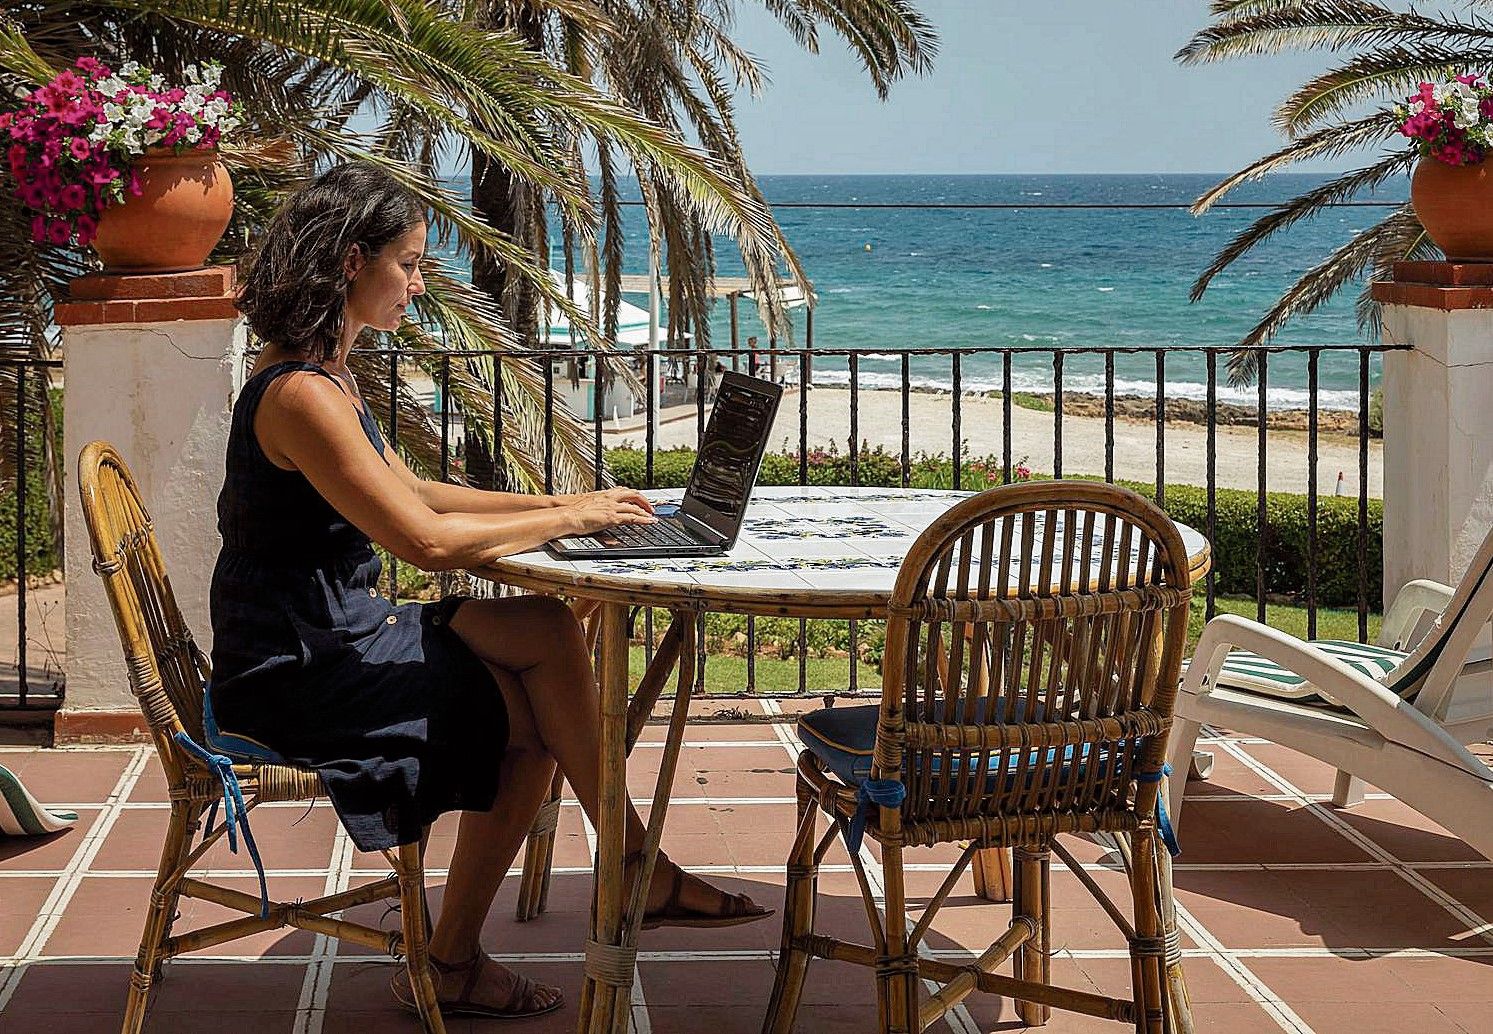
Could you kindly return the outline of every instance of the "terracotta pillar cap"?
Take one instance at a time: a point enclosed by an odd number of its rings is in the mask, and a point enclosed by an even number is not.
[[[61,326],[104,325],[191,320],[228,319],[236,318],[234,266],[218,265],[177,273],[127,274],[115,273],[92,274],[74,279],[70,284],[67,296],[54,307],[54,321]]]
[[[1382,304],[1409,305],[1448,311],[1471,309],[1493,308],[1493,263],[1442,262],[1399,262],[1394,265],[1392,280],[1374,282],[1371,286],[1371,296]]]

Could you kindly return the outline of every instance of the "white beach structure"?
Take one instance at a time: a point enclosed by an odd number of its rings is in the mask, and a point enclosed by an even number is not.
[[[571,375],[571,363],[563,359],[552,361],[556,397],[564,401],[577,417],[588,421],[596,417],[595,363],[581,356],[577,377]],[[667,339],[667,331],[658,330],[648,311],[619,298],[615,347],[621,351],[657,347],[657,342]],[[646,398],[637,394],[635,386],[620,377],[603,386],[600,414],[606,419],[629,417],[646,408]],[[572,332],[570,321],[563,312],[551,311],[549,326],[544,329],[540,342],[540,348],[590,350],[591,343]],[[571,301],[584,314],[592,311],[589,279],[576,275],[570,294]],[[655,398],[662,398],[667,364],[659,363],[656,368]],[[551,269],[551,276],[563,290],[563,272]],[[603,296],[597,311],[606,305],[607,299]]]

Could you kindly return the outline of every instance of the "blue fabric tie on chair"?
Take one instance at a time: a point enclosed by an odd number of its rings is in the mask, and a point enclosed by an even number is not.
[[[1168,815],[1163,794],[1157,793],[1156,812],[1158,831],[1171,856],[1175,857],[1180,854],[1180,847]],[[1160,773],[1137,775],[1136,782],[1143,784],[1159,783],[1172,773],[1172,769],[1169,763],[1164,763]]]
[[[857,853],[861,845],[868,819],[876,807],[899,807],[906,798],[906,787],[901,781],[866,779],[857,786],[858,807],[846,833],[846,847],[853,856]]]
[[[248,812],[237,776],[233,769],[233,761],[225,755],[211,752],[194,741],[183,731],[176,731],[175,738],[184,749],[207,765],[223,786],[224,819],[231,853],[238,854],[237,831],[242,829],[245,844],[258,876],[261,903],[259,919],[269,918],[269,901],[265,871],[249,825]],[[203,835],[211,833],[217,806],[215,802],[209,813]]]

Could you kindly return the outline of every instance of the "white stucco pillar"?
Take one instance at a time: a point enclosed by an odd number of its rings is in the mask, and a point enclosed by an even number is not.
[[[128,688],[119,640],[100,581],[91,568],[91,550],[75,486],[77,457],[88,442],[100,438],[113,443],[132,470],[152,518],[178,600],[199,644],[209,650],[208,585],[219,544],[216,511],[232,404],[244,377],[245,326],[233,305],[233,280],[230,266],[176,274],[88,276],[72,283],[69,299],[56,307],[64,357],[64,440],[69,490],[66,494],[67,678],[63,708],[55,723],[57,741],[121,738],[140,724],[138,708]]]
[[[1384,585],[1386,602],[1409,580],[1422,576],[1455,585],[1493,523],[1493,264],[1397,263],[1394,280],[1373,285],[1374,297],[1383,304],[1385,341],[1409,346],[1407,350],[1386,352],[1384,362]]]

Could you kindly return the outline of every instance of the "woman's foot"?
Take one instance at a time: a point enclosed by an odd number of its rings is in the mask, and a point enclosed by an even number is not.
[[[443,1016],[472,1016],[488,1018],[523,1018],[540,1015],[558,1008],[564,1002],[561,989],[531,980],[491,960],[484,952],[479,951],[464,963],[447,964],[431,956],[431,974],[436,986],[437,1001]],[[397,1001],[407,1009],[416,1010],[407,969],[395,975],[391,987]]]
[[[748,895],[728,893],[679,867],[660,850],[655,866],[642,920],[642,929],[670,926],[709,928],[735,926],[765,918],[773,914],[773,910],[758,906]],[[628,857],[625,863],[625,874],[630,879],[642,857],[639,853]]]

